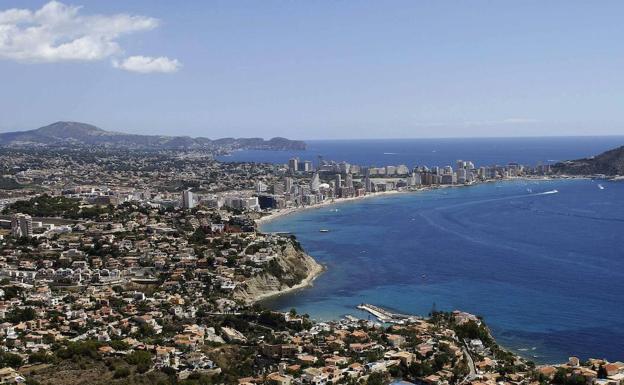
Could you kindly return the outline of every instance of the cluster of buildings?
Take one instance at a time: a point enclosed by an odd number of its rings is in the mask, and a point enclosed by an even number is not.
[[[455,166],[435,167],[419,166],[411,168],[405,165],[391,165],[383,167],[367,167],[341,162],[330,161],[319,159],[316,169],[311,161],[301,162],[297,157],[289,160],[287,172],[271,184],[259,181],[256,185],[259,209],[280,209],[292,207],[315,205],[324,201],[342,198],[360,197],[372,193],[407,190],[414,190],[444,186],[470,185],[476,183],[515,177],[542,177],[551,173],[550,166],[541,164],[536,167],[527,167],[516,163],[500,166],[476,167],[473,162],[458,160]]]
[[[285,234],[260,234],[255,223],[265,209],[317,204],[327,200],[360,196],[381,191],[424,188],[441,184],[468,184],[493,178],[533,175],[539,171],[516,165],[479,169],[469,162],[460,162],[453,168],[397,167],[369,168],[322,160],[316,168],[309,162],[296,160],[281,166],[245,163],[231,164],[215,162],[209,155],[170,152],[100,152],[96,157],[89,151],[14,151],[0,154],[5,176],[17,182],[20,188],[1,192],[4,211],[0,229],[0,383],[34,382],[57,384],[77,374],[92,383],[111,383],[122,377],[142,378],[143,383],[178,380],[247,385],[318,385],[367,383],[377,385],[398,377],[422,384],[510,385],[556,383],[581,376],[588,384],[621,385],[624,364],[595,360],[539,367],[499,348],[483,331],[485,327],[478,318],[460,311],[424,319],[413,318],[392,325],[350,317],[330,322],[315,322],[295,312],[272,312],[252,303],[256,298],[298,285],[308,274],[303,265],[311,263],[296,240]],[[40,216],[53,211],[56,218]]]

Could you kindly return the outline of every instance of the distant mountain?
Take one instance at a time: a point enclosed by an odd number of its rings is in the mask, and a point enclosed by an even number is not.
[[[575,160],[561,162],[553,165],[553,170],[559,174],[580,175],[585,175],[604,174],[609,176],[624,175],[624,146],[622,146],[608,151],[593,157]]]
[[[306,146],[305,142],[278,137],[267,140],[260,138],[225,138],[213,140],[201,137],[195,138],[187,136],[174,136],[140,135],[108,131],[86,123],[61,121],[34,130],[4,133],[0,133],[0,146],[64,146],[68,145],[83,146],[97,146],[121,148],[146,149],[207,149],[219,151],[228,151],[238,149],[286,150],[305,150]]]

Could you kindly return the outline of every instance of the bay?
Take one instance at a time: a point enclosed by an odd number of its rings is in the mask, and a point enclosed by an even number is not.
[[[484,316],[498,341],[503,345],[538,362],[560,362],[571,356],[623,359],[624,353],[624,203],[624,183],[600,181],[605,188],[601,190],[593,180],[557,180],[553,181],[511,181],[366,199],[300,212],[265,223],[261,231],[292,231],[308,253],[327,266],[327,271],[315,281],[313,287],[267,301],[269,307],[286,310],[293,307],[318,319],[334,319],[350,313],[368,318],[354,308],[365,301],[407,313],[426,314],[435,306],[439,311],[459,309]],[[322,234],[318,229],[330,229]]]

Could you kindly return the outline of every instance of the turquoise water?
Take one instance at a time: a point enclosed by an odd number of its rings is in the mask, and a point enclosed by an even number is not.
[[[539,362],[563,361],[570,355],[624,360],[624,182],[599,182],[606,188],[598,189],[598,182],[589,180],[515,181],[371,198],[297,213],[277,219],[262,226],[262,231],[293,231],[308,253],[327,266],[327,271],[317,279],[312,287],[268,301],[267,305],[281,309],[295,307],[317,319],[333,319],[349,313],[367,317],[354,308],[358,303],[367,302],[410,313],[427,314],[434,304],[438,310],[460,309],[484,316],[500,344]],[[320,233],[318,229],[330,229],[328,233]],[[557,189],[558,193],[542,194]]]

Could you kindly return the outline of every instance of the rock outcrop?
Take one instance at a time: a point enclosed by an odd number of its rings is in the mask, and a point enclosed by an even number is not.
[[[552,166],[554,172],[559,174],[578,175],[586,175],[603,174],[609,176],[624,175],[624,146],[623,146],[605,152],[599,155],[589,158],[567,161],[558,163]]]
[[[298,245],[288,242],[283,247],[276,257],[267,264],[266,268],[263,272],[248,279],[234,291],[234,298],[247,303],[251,303],[272,296],[284,293],[304,287],[310,284],[323,270],[323,266],[321,265],[299,248]]]

